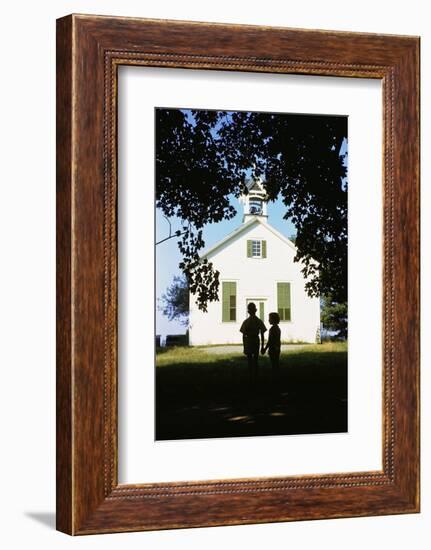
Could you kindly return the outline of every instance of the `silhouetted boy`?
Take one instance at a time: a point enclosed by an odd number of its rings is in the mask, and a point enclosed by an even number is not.
[[[273,377],[278,379],[279,373],[279,362],[281,346],[281,332],[279,326],[280,318],[278,312],[271,312],[268,319],[271,326],[269,330],[268,339],[267,344],[262,351],[263,354],[268,350],[269,355],[272,367]]]
[[[247,357],[250,378],[253,380],[257,379],[258,371],[259,348],[263,354],[264,344],[264,334],[267,330],[262,320],[257,317],[256,314],[257,309],[254,303],[250,302],[247,307],[247,309],[249,316],[241,325],[240,331],[243,335],[243,339],[244,353]]]

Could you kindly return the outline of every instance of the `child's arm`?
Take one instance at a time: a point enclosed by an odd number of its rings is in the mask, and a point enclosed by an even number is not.
[[[261,354],[263,355],[265,352],[265,342],[264,331],[262,330],[260,334],[261,336]]]

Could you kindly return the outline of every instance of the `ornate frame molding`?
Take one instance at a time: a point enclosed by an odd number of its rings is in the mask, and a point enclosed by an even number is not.
[[[58,416],[57,433],[58,529],[72,534],[179,527],[414,512],[419,510],[418,373],[419,352],[418,251],[419,120],[418,103],[419,42],[417,38],[240,26],[83,16],[71,16],[58,20],[58,140],[57,144],[58,234]],[[117,242],[116,219],[117,176],[117,68],[126,65],[340,76],[381,79],[383,83],[384,123],[384,163],[383,186],[384,201],[383,330],[383,471],[200,482],[119,485],[117,474]],[[264,46],[257,46],[256,36],[265,36]],[[221,37],[226,45],[220,48],[215,44]]]

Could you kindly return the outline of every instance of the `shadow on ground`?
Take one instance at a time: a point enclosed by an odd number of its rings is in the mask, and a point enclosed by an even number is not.
[[[25,515],[30,518],[43,525],[51,529],[55,529],[56,525],[56,517],[54,512],[26,512]]]
[[[186,362],[163,366],[156,369],[156,439],[161,440],[271,435],[278,435],[347,432],[347,351],[338,351],[327,353],[301,352],[281,358],[280,374],[277,380],[273,378],[268,357],[260,358],[260,369],[258,382],[252,383],[248,380],[247,362],[245,356],[234,356],[203,364]]]

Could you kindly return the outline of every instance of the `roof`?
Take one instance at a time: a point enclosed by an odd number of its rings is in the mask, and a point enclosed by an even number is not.
[[[261,178],[256,179],[252,178],[251,178],[246,181],[246,186],[249,192],[252,191],[260,191],[264,192],[265,190],[262,184],[262,182]]]
[[[294,250],[296,251],[296,248],[292,241],[291,241],[270,225],[263,220],[260,216],[253,216],[249,221],[241,225],[212,247],[205,251],[201,254],[201,258],[205,258],[212,254],[224,245],[234,238],[238,236],[256,224],[260,224],[262,225]]]

